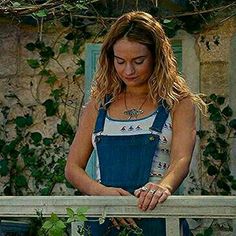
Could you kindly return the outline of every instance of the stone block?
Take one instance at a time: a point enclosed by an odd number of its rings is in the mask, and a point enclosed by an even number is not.
[[[221,62],[217,61],[219,62],[205,63],[201,64],[201,69],[200,73],[201,81],[201,92],[207,94],[205,95],[209,95],[213,93],[226,96],[229,94],[228,73],[228,63],[224,62]]]
[[[0,53],[1,51],[0,60],[0,78],[9,76],[14,75],[17,73],[18,58],[19,50],[18,52],[19,46],[18,41],[20,32],[16,26],[6,23],[1,22],[3,23],[0,23]]]

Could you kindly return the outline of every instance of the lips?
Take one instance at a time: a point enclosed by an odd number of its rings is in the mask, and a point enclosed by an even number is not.
[[[133,80],[137,79],[137,77],[124,77],[125,80]]]

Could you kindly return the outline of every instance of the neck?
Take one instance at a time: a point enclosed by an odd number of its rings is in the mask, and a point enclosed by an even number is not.
[[[147,95],[149,92],[148,88],[126,88],[125,91],[126,94],[133,96],[147,96]]]

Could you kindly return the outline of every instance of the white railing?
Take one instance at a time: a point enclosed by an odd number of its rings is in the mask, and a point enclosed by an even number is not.
[[[66,208],[76,209],[82,206],[88,206],[89,210],[87,211],[86,216],[100,217],[105,215],[105,217],[117,217],[150,218],[166,218],[166,228],[167,236],[179,236],[179,218],[213,218],[236,219],[236,196],[171,196],[162,204],[158,205],[154,210],[143,212],[137,208],[137,199],[131,196],[127,197],[99,196],[48,196],[0,196],[0,217],[13,217],[17,218],[22,217],[37,217],[36,212],[38,209],[42,213],[43,217],[49,217],[53,211],[55,213],[60,217],[66,216]]]

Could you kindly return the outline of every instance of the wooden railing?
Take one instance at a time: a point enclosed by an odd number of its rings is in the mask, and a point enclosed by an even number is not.
[[[108,217],[158,218],[166,218],[166,228],[167,236],[180,236],[179,227],[179,218],[213,218],[236,219],[236,196],[171,196],[162,204],[158,205],[154,210],[143,212],[137,208],[137,199],[131,196],[127,197],[121,197],[105,196],[103,197],[91,196],[24,196],[0,196],[0,216],[5,218],[12,217],[18,218],[23,217],[37,217],[36,212],[39,209],[42,213],[43,217],[49,217],[53,211],[55,213],[60,217],[66,216],[66,208],[76,209],[82,206],[88,206],[89,209],[86,215],[89,217],[91,216],[99,217],[103,216]]]

